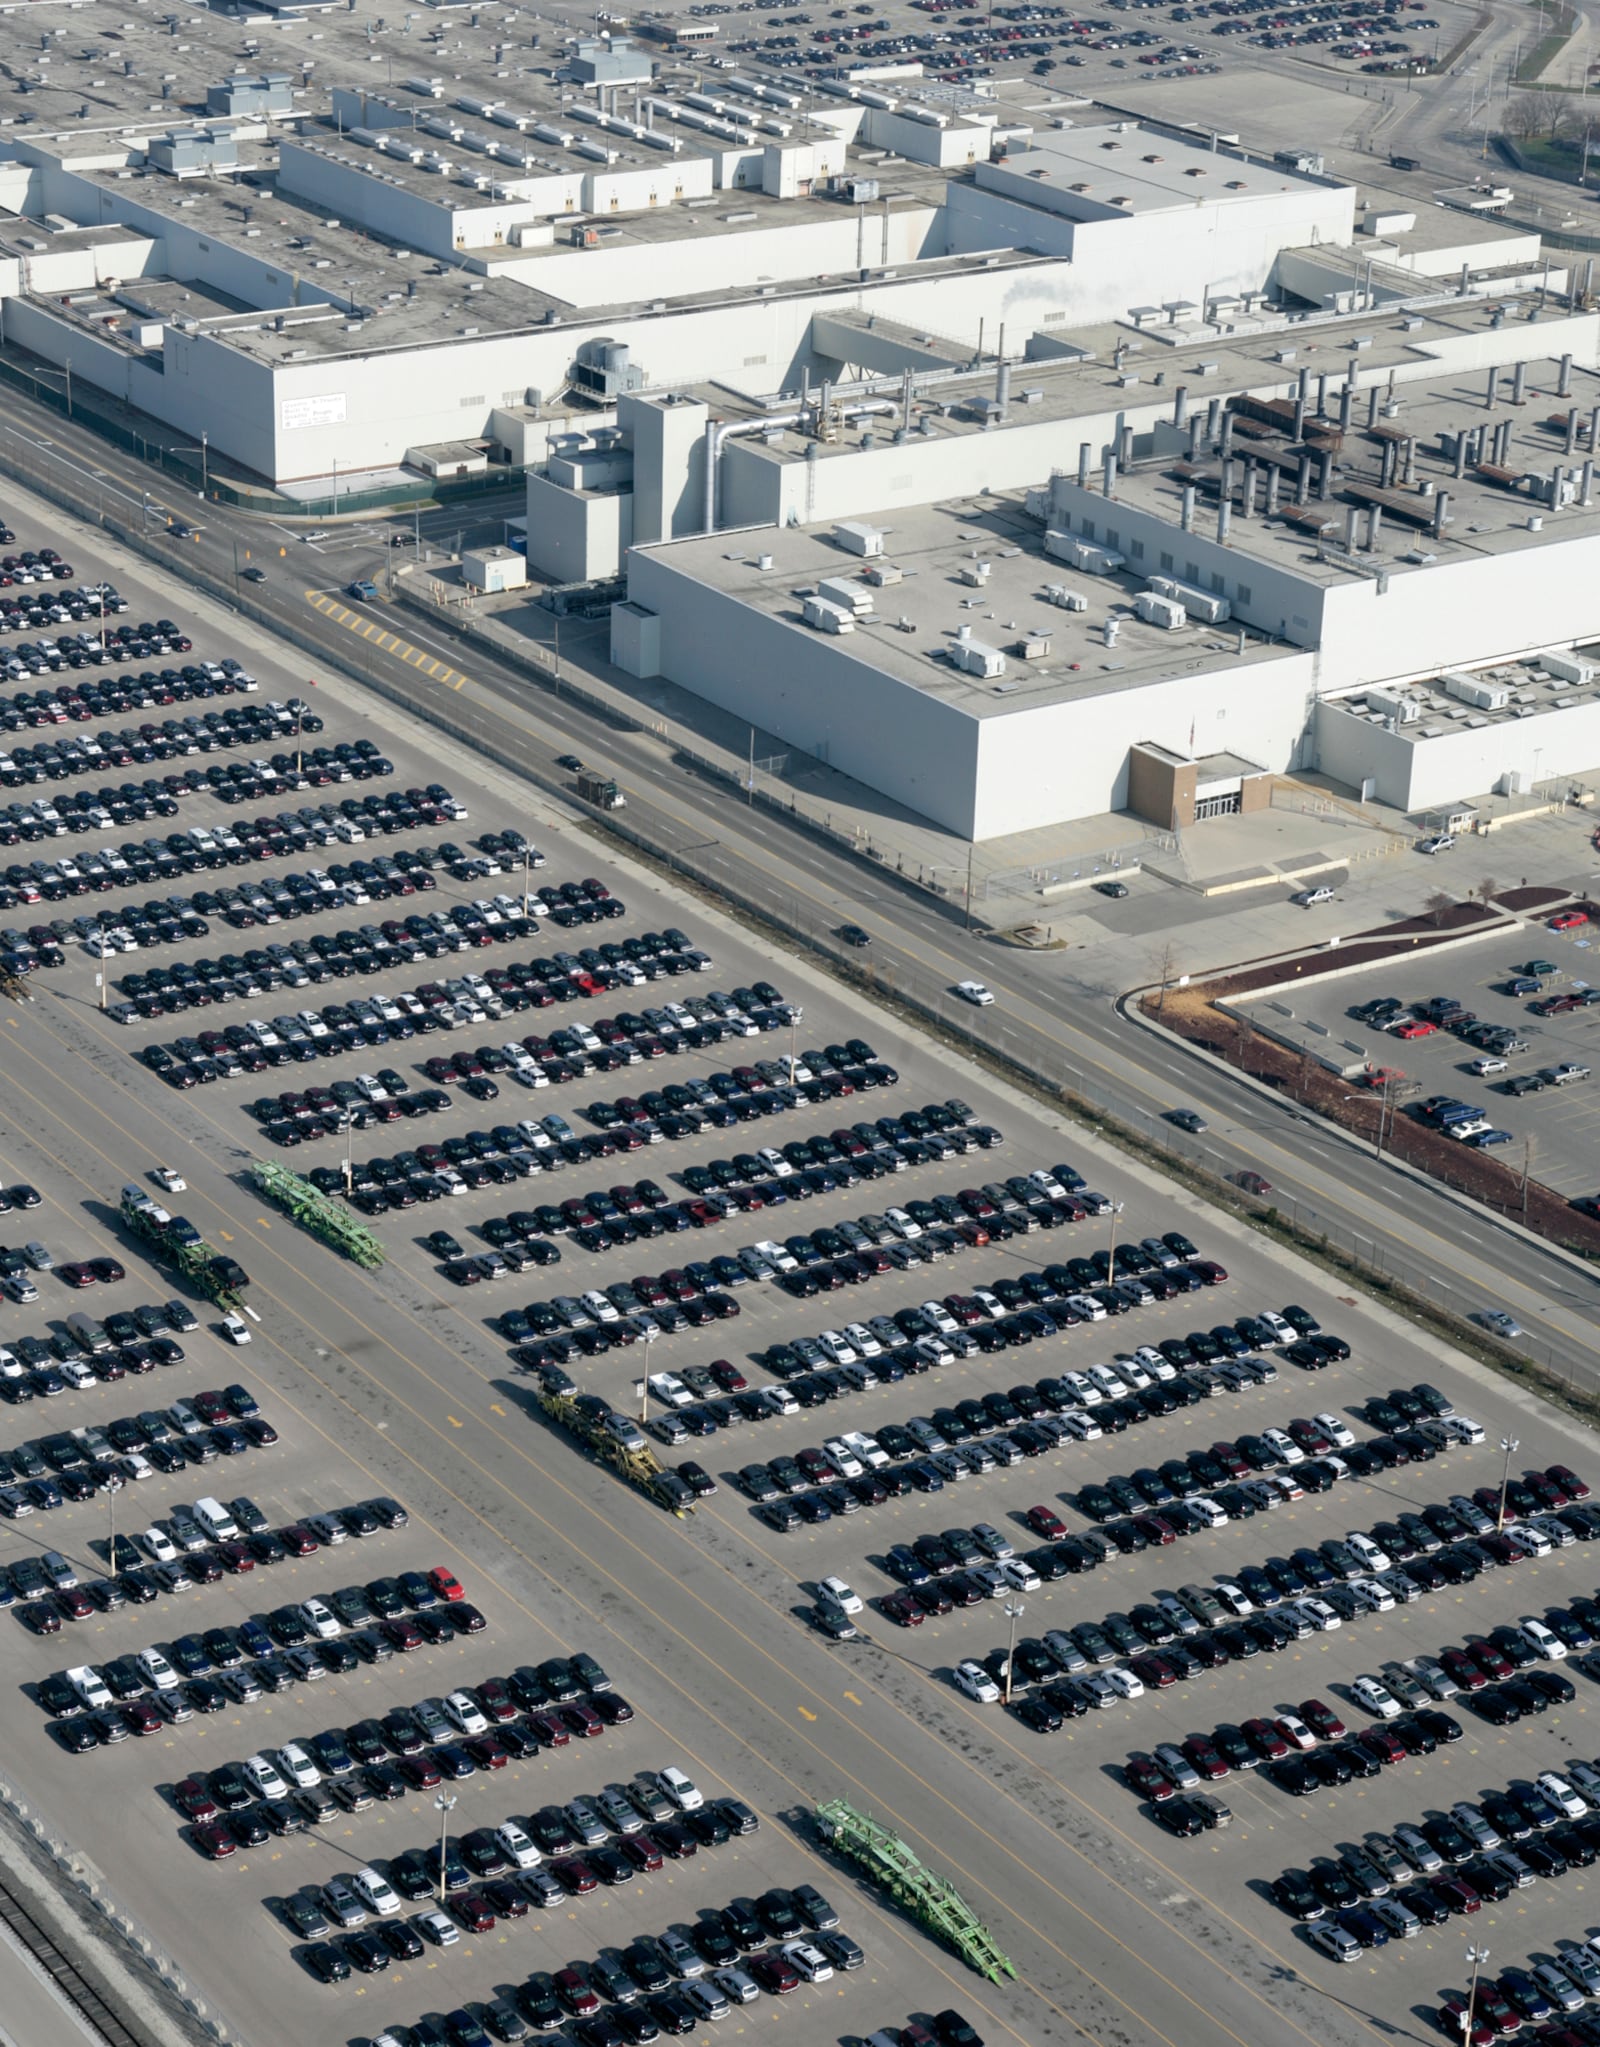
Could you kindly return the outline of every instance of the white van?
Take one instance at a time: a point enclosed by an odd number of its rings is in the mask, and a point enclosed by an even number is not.
[[[349,1880],[361,1901],[378,1917],[396,1916],[402,1909],[401,1899],[383,1876],[374,1868],[367,1865],[354,1873]]]
[[[219,1500],[208,1496],[197,1501],[193,1510],[195,1518],[211,1541],[238,1540],[239,1530],[233,1518]]]

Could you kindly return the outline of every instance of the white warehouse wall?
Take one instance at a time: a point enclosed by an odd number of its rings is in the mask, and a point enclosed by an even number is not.
[[[1243,665],[989,717],[981,721],[974,837],[980,840],[1120,809],[1126,805],[1129,749],[1137,743],[1157,743],[1184,757],[1229,750],[1277,773],[1298,765],[1311,709],[1313,675],[1311,657],[1292,653],[1276,660]]]
[[[854,636],[830,636],[772,617],[675,569],[670,545],[655,549],[634,549],[628,556],[628,600],[660,615],[660,672],[697,694],[792,743],[962,836],[971,835],[975,813],[978,721],[941,700],[898,684],[873,665],[866,643],[858,655]]]

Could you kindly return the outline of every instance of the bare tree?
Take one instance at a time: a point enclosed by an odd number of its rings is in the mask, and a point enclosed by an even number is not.
[[[1481,905],[1486,908],[1491,907],[1500,890],[1500,885],[1496,879],[1487,876],[1477,881],[1472,892]]]
[[[1530,1132],[1525,1136],[1523,1146],[1523,1159],[1520,1188],[1522,1220],[1526,1224],[1528,1207],[1529,1186],[1537,1151],[1537,1136]]]
[[[1525,91],[1509,102],[1502,117],[1503,133],[1518,139],[1530,138],[1541,132],[1542,109],[1539,104],[1539,95]]]
[[[1438,890],[1429,896],[1424,906],[1425,912],[1435,926],[1442,928],[1450,914],[1456,906],[1456,899],[1446,891]]]
[[[1170,939],[1164,946],[1159,957],[1157,972],[1159,987],[1157,1010],[1158,1017],[1163,1013],[1166,993],[1175,975],[1176,957],[1176,947]]]

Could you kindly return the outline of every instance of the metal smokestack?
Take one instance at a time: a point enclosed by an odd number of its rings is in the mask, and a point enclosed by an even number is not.
[[[1569,352],[1560,358],[1560,373],[1557,392],[1558,397],[1566,398],[1570,395],[1571,377],[1573,356]]]
[[[1179,385],[1174,393],[1173,426],[1181,431],[1188,422],[1188,396],[1187,387]]]
[[[1295,497],[1295,501],[1298,506],[1303,506],[1309,501],[1310,489],[1311,458],[1309,452],[1301,451],[1299,458]]]
[[[1512,403],[1518,405],[1524,402],[1526,371],[1526,364],[1519,361],[1514,367],[1513,376]]]
[[[1436,493],[1432,531],[1435,538],[1441,538],[1448,519],[1450,502],[1450,493],[1442,490]]]
[[[1077,479],[1080,489],[1088,489],[1089,474],[1092,450],[1090,442],[1082,442],[1079,447],[1078,462],[1078,475]]]
[[[1216,535],[1217,544],[1224,545],[1228,543],[1231,524],[1231,504],[1225,499],[1219,502]]]
[[[1496,405],[1498,393],[1499,372],[1497,367],[1491,367],[1488,374],[1485,405],[1487,410],[1492,410]]]
[[[1115,453],[1109,450],[1104,455],[1102,479],[1104,496],[1108,499],[1113,498],[1117,472],[1117,459]]]
[[[1182,504],[1180,524],[1183,532],[1187,533],[1192,532],[1196,502],[1196,491],[1194,485],[1190,484],[1184,487],[1182,494]]]

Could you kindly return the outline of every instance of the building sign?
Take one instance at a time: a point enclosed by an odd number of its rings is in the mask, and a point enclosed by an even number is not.
[[[346,395],[341,393],[283,399],[280,410],[281,427],[286,431],[309,427],[322,427],[343,424],[347,417]]]

